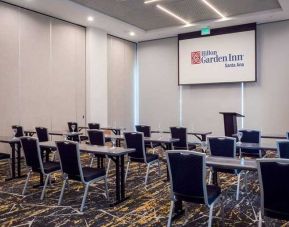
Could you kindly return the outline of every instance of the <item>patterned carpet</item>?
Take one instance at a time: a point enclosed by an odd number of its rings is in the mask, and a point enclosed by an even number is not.
[[[45,199],[41,202],[40,200],[41,188],[32,188],[32,186],[38,183],[39,177],[35,174],[30,182],[26,195],[22,197],[21,193],[24,185],[25,178],[15,180],[7,182],[3,181],[8,167],[6,163],[1,163],[0,168],[1,173],[0,186],[0,225],[3,226],[108,226],[165,226],[167,221],[170,203],[169,198],[169,183],[165,181],[166,177],[166,168],[165,163],[162,163],[162,174],[160,178],[157,174],[157,168],[153,167],[149,177],[148,187],[144,187],[145,166],[143,165],[139,168],[138,164],[132,164],[131,166],[126,188],[129,199],[122,203],[114,207],[110,207],[104,196],[104,182],[97,183],[91,187],[88,196],[86,207],[84,213],[80,213],[79,209],[84,189],[82,184],[74,182],[70,182],[70,190],[65,192],[62,206],[57,206],[57,203],[61,187],[61,178],[60,174],[56,174],[56,181],[48,188]],[[249,187],[247,195],[243,187],[239,202],[235,200],[236,177],[223,174],[220,175],[220,184],[222,188],[222,192],[225,198],[224,204],[225,214],[225,226],[257,226],[256,218],[254,213],[259,211],[260,203],[259,190],[257,177],[257,173],[251,172],[248,176]],[[173,226],[207,226],[208,214],[209,211],[207,207],[198,205],[188,204],[188,220],[184,215],[173,222]],[[220,204],[216,204],[213,214],[214,215],[213,226],[222,226]],[[266,226],[289,226],[288,222],[269,219]],[[110,197],[114,197],[114,186],[113,165],[109,179]],[[88,163],[87,156],[83,156],[83,161]]]

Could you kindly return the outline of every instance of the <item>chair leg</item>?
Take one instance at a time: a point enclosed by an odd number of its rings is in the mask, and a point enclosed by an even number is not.
[[[260,210],[259,215],[258,227],[262,227],[262,215]]]
[[[105,187],[106,199],[109,200],[109,193],[108,186],[107,177],[104,178],[105,183]]]
[[[111,163],[111,159],[109,159],[107,165],[106,173],[106,177],[108,177],[110,167]]]
[[[145,180],[145,185],[147,185],[147,183],[149,172],[150,164],[147,164],[147,168]]]
[[[158,159],[158,168],[159,176],[161,176],[161,170],[160,165],[160,161]]]
[[[240,172],[237,176],[238,180],[237,181],[237,185],[236,198],[237,202],[239,199],[240,185],[240,179],[241,175]]]
[[[82,201],[81,208],[80,206],[80,211],[83,212],[84,207],[87,195],[88,194],[89,184],[86,184],[85,187],[84,195]]]
[[[47,176],[46,174],[45,182],[41,195],[40,199],[43,200],[45,193],[46,188],[49,180],[50,179],[50,175],[52,174],[48,174]]]
[[[32,172],[32,170],[28,170],[30,171],[28,172],[24,187],[22,193],[22,195],[24,195],[26,191],[27,186]]]
[[[209,217],[208,223],[208,227],[211,227],[212,226],[213,212],[214,204],[213,202],[210,206]]]
[[[91,155],[90,167],[92,167],[94,159],[93,155]]]
[[[127,181],[127,177],[129,169],[130,161],[128,161],[125,175],[125,183]]]
[[[58,205],[62,205],[61,204],[63,197],[66,184],[67,180],[66,176],[63,181],[63,183],[60,195],[58,202]]]
[[[170,207],[169,216],[167,224],[167,227],[170,227],[171,225],[172,217],[174,206],[174,201],[171,201]]]
[[[208,184],[211,184],[212,180],[212,170],[209,170],[209,179]]]
[[[247,171],[245,172],[244,181],[246,193],[248,193],[248,184]]]
[[[220,200],[221,198],[221,208],[222,222],[222,226],[224,227],[224,203],[223,196],[221,196]]]
[[[8,159],[8,164],[9,168],[8,169],[9,173],[9,177],[12,177],[12,166],[11,159]]]

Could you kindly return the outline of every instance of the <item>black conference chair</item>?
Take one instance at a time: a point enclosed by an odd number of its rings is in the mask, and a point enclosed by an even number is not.
[[[277,156],[278,158],[289,159],[289,140],[279,140],[281,141],[277,141]]]
[[[64,178],[60,196],[58,201],[58,205],[61,205],[62,200],[67,181],[70,180],[81,182],[85,185],[85,190],[80,209],[81,213],[83,211],[87,196],[89,187],[91,184],[104,179],[105,185],[105,190],[107,200],[109,198],[108,191],[107,180],[106,175],[105,168],[82,167],[80,159],[79,143],[74,141],[57,141],[56,143],[59,154],[62,173]]]
[[[26,165],[29,169],[24,187],[22,193],[22,195],[24,195],[32,172],[43,174],[45,181],[43,189],[41,195],[41,200],[43,200],[45,193],[46,188],[52,174],[60,170],[60,164],[57,162],[53,162],[49,161],[43,162],[41,153],[38,139],[37,138],[25,136],[20,138],[21,144],[24,154],[26,162]]]
[[[136,125],[135,127],[137,132],[142,132],[144,135],[144,137],[151,137],[151,127],[147,125]],[[145,143],[145,148],[153,148],[153,149],[159,146],[160,146],[162,145],[158,143],[146,142]]]
[[[14,130],[16,130],[15,137],[20,137],[24,136],[24,131],[22,126],[18,125],[13,125],[12,128]]]
[[[191,146],[188,145],[187,132],[187,128],[183,127],[170,127],[171,137],[172,138],[179,139],[179,141],[173,143],[173,149],[176,150],[191,150],[196,148],[196,146],[195,145]]]
[[[87,130],[89,141],[90,144],[94,145],[105,146],[105,138],[104,133],[102,130],[90,129],[88,130]],[[105,159],[109,160],[107,161],[106,176],[108,177],[109,170],[111,162],[111,159],[107,157],[104,155],[98,154],[92,155],[91,160],[90,166],[91,168],[95,157],[101,161],[99,162],[103,162],[104,158]]]
[[[289,141],[289,132],[286,133],[286,137]]]
[[[49,141],[49,136],[48,129],[45,127],[35,127],[37,137],[39,142],[45,142]],[[52,160],[56,161],[55,160],[56,155],[55,152],[56,154],[56,149],[49,149],[49,151],[47,152],[52,152],[53,156]],[[50,155],[48,153],[47,157]],[[45,149],[46,151],[48,150],[46,149]]]
[[[227,137],[208,137],[209,152],[211,156],[218,156],[225,157],[236,158],[236,140],[235,138]],[[239,200],[240,182],[241,175],[242,171],[238,170],[231,169],[217,168],[213,167],[215,168],[211,168],[212,172],[216,172],[216,174],[219,172],[231,174],[233,174],[237,176],[237,183],[236,200]],[[246,171],[245,174],[245,185],[247,185],[247,180]],[[210,182],[212,178],[212,173],[210,173]]]
[[[88,128],[91,129],[100,129],[100,124],[98,123],[88,123]]]
[[[257,130],[239,130],[239,132],[242,132],[243,136],[242,134],[241,142],[248,143],[260,143],[261,141],[261,132]],[[240,148],[240,157],[246,156],[253,157],[260,157],[260,158],[265,155],[264,151],[263,151],[259,149],[246,149],[242,148],[241,150]]]
[[[174,201],[182,201],[190,203],[204,204],[210,208],[209,215],[208,226],[212,226],[213,210],[215,203],[221,198],[222,216],[223,221],[223,201],[221,197],[221,191],[220,187],[213,185],[206,185],[206,154],[198,152],[183,150],[175,150],[173,151],[169,151],[166,153],[169,172],[170,179],[171,193],[171,203],[169,217],[168,221],[167,226],[171,226],[171,222],[174,205]]]
[[[71,135],[73,136],[68,136],[67,139],[73,141],[75,141],[79,142],[84,141],[88,139],[88,137],[84,135]],[[79,132],[78,123],[76,122],[69,122],[67,123],[68,125],[69,132]]]
[[[35,127],[36,132],[38,140],[40,141],[38,142],[44,142],[49,141],[49,138],[48,129],[44,127]]]
[[[262,225],[263,218],[267,217],[276,219],[280,219],[289,221],[289,192],[289,181],[287,180],[289,175],[289,159],[278,159],[264,158],[262,159],[257,159],[257,163],[259,180],[260,184],[261,200],[261,211],[259,214],[259,227],[263,226]]]
[[[130,162],[143,163],[147,165],[147,169],[145,179],[145,185],[147,185],[147,183],[149,172],[150,166],[156,163],[158,164],[159,173],[159,177],[161,174],[159,157],[157,154],[153,154],[147,153],[144,144],[144,136],[142,132],[125,132],[124,135],[127,149],[128,148],[134,148],[136,152],[129,153],[128,156],[128,160],[126,172],[125,177],[125,181],[126,181],[129,169]]]

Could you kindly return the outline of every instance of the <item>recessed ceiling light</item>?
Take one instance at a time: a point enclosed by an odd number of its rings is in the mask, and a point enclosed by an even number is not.
[[[171,11],[162,6],[158,4],[156,7],[166,13],[170,15],[180,21],[186,25],[188,25],[191,23],[189,22],[177,15]]]
[[[144,2],[144,4],[148,4],[160,1],[162,0],[147,0]]]
[[[223,18],[226,18],[226,16],[225,16],[214,6],[206,0],[202,0],[205,4],[220,16]]]
[[[129,33],[130,36],[135,36],[135,32],[132,31],[130,32]]]
[[[94,19],[92,16],[88,16],[87,19],[87,21],[91,22],[95,20]]]

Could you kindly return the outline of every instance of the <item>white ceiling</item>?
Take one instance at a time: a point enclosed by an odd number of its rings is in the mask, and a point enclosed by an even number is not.
[[[264,23],[289,19],[289,0],[208,0],[212,3],[229,18],[227,20],[218,19],[218,15],[200,3],[200,0],[162,0],[171,3],[167,5],[162,4],[179,15],[184,17],[195,25],[186,27],[173,18],[172,18],[155,8],[156,4],[151,5],[148,7],[142,5],[144,0],[72,0],[3,0],[6,2],[17,5],[55,17],[88,27],[95,27],[103,30],[110,34],[136,42],[140,41],[170,37],[182,33],[196,31],[205,26],[209,26],[215,28],[235,25],[255,22],[258,23]],[[139,11],[134,15],[127,15],[126,11],[121,11],[122,6],[131,10],[137,6]],[[109,10],[111,5],[108,4],[118,4],[117,10]],[[93,3],[87,7],[74,2],[73,1],[81,2],[87,5]],[[94,17],[94,22],[87,21],[88,16]],[[135,32],[135,36],[128,35],[131,31]],[[197,6],[197,13],[192,14]],[[194,2],[198,1],[199,3],[189,4],[190,2]],[[149,10],[149,15],[146,10]],[[130,3],[134,1],[134,4]]]

